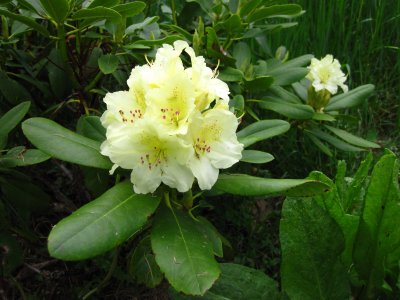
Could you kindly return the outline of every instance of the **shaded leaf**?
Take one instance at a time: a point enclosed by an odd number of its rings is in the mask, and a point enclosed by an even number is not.
[[[343,93],[339,95],[335,96],[331,98],[329,103],[324,109],[324,111],[331,111],[336,110],[353,107],[359,105],[369,97],[373,92],[375,88],[371,83],[366,85],[360,86],[346,93]]]

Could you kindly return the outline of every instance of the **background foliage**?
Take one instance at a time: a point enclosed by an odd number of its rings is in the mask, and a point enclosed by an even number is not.
[[[385,145],[398,154],[399,119],[399,21],[400,7],[397,1],[157,1],[123,1],[106,0],[82,1],[8,0],[0,2],[2,31],[0,53],[0,186],[1,292],[10,298],[127,298],[132,297],[149,298],[184,297],[169,290],[150,250],[149,240],[144,231],[117,249],[88,261],[64,262],[49,257],[47,247],[48,234],[54,224],[94,198],[90,208],[107,209],[101,202],[125,201],[128,187],[122,183],[103,194],[114,183],[107,173],[111,163],[99,154],[97,149],[104,138],[104,130],[97,120],[104,108],[102,99],[106,92],[126,89],[126,80],[132,68],[153,57],[155,47],[183,38],[191,42],[197,54],[206,57],[209,65],[219,70],[219,77],[230,84],[232,109],[244,116],[238,137],[248,147],[243,162],[232,170],[268,179],[258,181],[253,177],[222,176],[209,196],[226,192],[237,196],[199,197],[201,211],[227,239],[221,237],[220,251],[224,250],[221,278],[206,295],[210,297],[252,297],[271,299],[280,297],[279,285],[290,298],[297,299],[300,284],[303,299],[313,298],[317,293],[309,283],[323,279],[319,297],[341,299],[353,295],[370,299],[379,295],[398,296],[398,253],[390,246],[398,244],[398,233],[389,231],[398,213],[393,207],[397,196],[395,155],[387,152],[376,165],[370,180],[367,173],[373,157],[368,156],[359,169],[366,149]],[[338,95],[331,110],[321,116],[305,103],[304,90],[299,82],[307,72],[306,67],[312,56],[321,57],[329,52],[339,59],[349,74],[349,86],[359,94]],[[320,170],[327,175],[312,173],[310,178],[321,180],[331,187],[330,195],[314,196],[308,187],[294,195],[287,191],[282,213],[285,220],[280,222],[283,196],[269,197],[288,188],[276,185],[270,178],[304,178],[313,170]],[[56,234],[50,239],[49,250],[56,256],[65,257]],[[382,199],[381,214],[378,206],[370,205],[369,193],[392,195]],[[292,270],[307,270],[312,264],[324,266],[311,278]],[[133,232],[123,232],[112,243],[119,244],[133,233],[140,224],[131,224]],[[154,276],[144,277],[143,256],[151,264]],[[306,247],[311,256],[295,258],[292,250]],[[383,229],[373,227],[372,215],[384,224]],[[315,235],[309,235],[310,231],[322,235],[317,239],[325,248],[316,247]],[[374,88],[369,83],[376,84],[376,92],[369,103],[365,101]],[[231,283],[244,276],[246,280],[241,287]],[[160,210],[166,223],[171,217],[166,210]],[[355,240],[357,245],[354,258],[349,247]],[[309,227],[300,226],[305,217],[310,217]],[[246,282],[257,282],[256,287],[248,290]],[[138,209],[135,201],[124,213]],[[165,224],[154,224],[161,235]],[[163,251],[165,245],[155,245],[153,251]],[[19,124],[25,116],[31,117],[19,129]],[[377,143],[371,144],[355,136],[362,136]],[[334,243],[320,241],[334,235]],[[89,257],[96,253],[83,252],[78,255]],[[256,267],[258,271],[229,262]],[[284,106],[270,98],[285,100]],[[355,271],[343,275],[354,264]],[[389,191],[375,191],[381,185]],[[98,253],[111,249],[107,244]],[[385,241],[386,227],[391,237]],[[335,207],[335,201],[341,202],[341,208]],[[348,161],[346,169],[340,159]],[[381,238],[386,246],[379,247]],[[49,141],[48,133],[56,137]],[[144,286],[159,286],[151,290]],[[80,243],[88,242],[78,236]],[[289,2],[300,4],[283,6]]]

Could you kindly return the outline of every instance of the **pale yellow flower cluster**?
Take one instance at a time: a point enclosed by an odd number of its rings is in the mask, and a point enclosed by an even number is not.
[[[310,71],[307,76],[316,92],[327,90],[332,95],[336,94],[338,90],[338,86],[340,86],[344,92],[348,92],[348,87],[344,83],[347,79],[345,75],[341,70],[340,64],[338,60],[334,59],[332,55],[327,55],[320,60],[313,58],[309,67],[308,68]]]
[[[182,192],[189,191],[196,177],[200,189],[210,189],[218,179],[219,169],[229,168],[240,159],[243,146],[237,141],[236,132],[238,124],[236,116],[228,109],[229,93],[228,85],[216,78],[215,73],[206,65],[203,57],[195,55],[194,51],[185,41],[176,41],[173,46],[164,44],[157,52],[154,62],[134,68],[127,82],[130,90],[108,93],[104,98],[107,108],[101,118],[102,123],[106,130],[106,139],[101,146],[101,153],[109,157],[114,164],[112,171],[118,167],[132,170],[131,179],[136,193],[153,193],[161,183],[165,184]],[[191,67],[185,68],[180,57],[184,50],[190,56]]]

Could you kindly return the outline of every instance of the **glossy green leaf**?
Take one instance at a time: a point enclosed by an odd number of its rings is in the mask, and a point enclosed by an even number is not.
[[[366,85],[360,86],[346,93],[340,94],[331,98],[329,103],[324,109],[324,111],[332,111],[347,108],[353,107],[359,105],[366,100],[370,96],[371,96],[375,88],[371,83]]]
[[[20,147],[16,147],[8,151],[7,154],[0,156],[0,167],[9,167],[24,166],[36,164],[40,163],[49,159],[50,156],[43,152],[39,150],[35,149],[27,149],[21,145]]]
[[[26,16],[24,16],[20,14],[16,14],[4,9],[0,9],[0,15],[3,15],[10,18],[22,23],[28,26],[44,36],[49,37],[50,34],[47,29],[39,24],[33,19]]]
[[[134,1],[136,2],[132,2],[120,4],[112,7],[112,9],[116,11],[124,17],[131,17],[137,15],[143,11],[146,6],[147,5],[143,2],[139,1]]]
[[[136,248],[132,256],[129,261],[128,266],[128,271],[131,276],[139,283],[143,284],[150,288],[153,288],[160,284],[164,277],[160,269],[155,260],[155,256],[152,252],[151,245],[150,236],[146,236],[146,237],[142,239]]]
[[[306,131],[310,132],[309,133],[319,138],[320,139],[324,140],[339,149],[345,151],[357,152],[358,151],[365,151],[365,149],[357,147],[354,146],[336,138],[327,133],[320,130],[316,128],[314,128]]]
[[[245,196],[260,196],[273,195],[304,196],[312,196],[323,192],[329,190],[329,186],[323,183],[314,180],[304,179],[276,179],[255,177],[243,174],[221,174],[213,188],[213,190],[220,191],[231,194]]]
[[[281,120],[263,120],[251,124],[238,132],[237,136],[240,143],[244,144],[244,147],[247,147],[255,143],[284,133],[290,129],[290,125],[288,122]]]
[[[107,7],[109,8],[116,5],[120,3],[120,0],[93,0],[89,5],[87,8],[93,8],[99,6]]]
[[[108,8],[99,6],[97,7],[91,8],[87,8],[79,10],[76,13],[72,15],[72,19],[78,20],[81,19],[88,19],[93,21],[100,20],[108,19],[113,21],[117,23],[121,22],[122,18],[121,14],[120,14],[116,11],[110,8]]]
[[[373,142],[369,141],[366,140],[351,134],[348,132],[344,130],[336,128],[331,126],[325,125],[325,128],[329,129],[333,133],[347,142],[356,146],[370,148],[379,148],[381,147],[377,144]]]
[[[271,85],[273,84],[274,80],[274,78],[270,76],[260,76],[250,80],[245,80],[245,88],[250,92],[260,92],[268,90]]]
[[[298,104],[286,103],[279,100],[279,99],[268,98],[266,99],[259,100],[258,104],[261,108],[271,110],[283,115],[289,118],[300,120],[304,120],[311,119],[313,116],[315,111],[311,106],[303,104]]]
[[[397,221],[400,220],[400,195],[398,182],[399,176],[399,162],[393,153],[387,153],[380,158],[373,170],[366,193],[359,228],[358,230],[353,254],[355,267],[361,279],[365,280],[366,286],[365,298],[372,299],[376,298],[381,294],[380,289],[384,285],[385,273],[397,270],[400,257],[400,228]]]
[[[241,70],[230,67],[227,67],[219,72],[218,76],[218,80],[219,79],[226,82],[241,82],[244,76],[243,72]]]
[[[86,137],[96,141],[103,142],[106,138],[106,130],[102,125],[100,119],[100,117],[96,116],[81,116],[78,121],[77,126],[77,133],[78,133]]]
[[[100,197],[85,205],[55,225],[50,233],[48,240],[48,250],[53,257],[65,260],[81,260],[97,256],[110,250],[121,244],[140,230],[159,205],[160,199],[149,194],[143,195],[134,194],[131,182],[124,182],[118,184],[109,190]]]
[[[9,134],[22,120],[26,114],[29,110],[30,106],[30,102],[27,101],[20,104],[14,107],[7,112],[2,116],[0,118],[0,134],[5,136]]]
[[[105,74],[110,74],[114,72],[117,68],[119,63],[119,61],[116,55],[110,54],[105,54],[107,55],[102,55],[98,60],[98,64],[101,71]]]
[[[43,118],[31,118],[22,123],[22,127],[24,134],[30,141],[34,145],[39,149],[53,157],[70,162],[86,166],[95,167],[105,169],[111,168],[112,164],[108,158],[100,154],[100,142],[95,141],[80,135],[65,128],[53,121]]]
[[[67,0],[40,0],[40,2],[48,15],[50,17],[58,24],[62,24],[66,18],[68,16],[70,7],[69,6],[69,1]]]
[[[151,236],[152,248],[156,256],[156,261],[162,271],[169,282],[176,290],[187,294],[196,295],[203,295],[213,284],[219,276],[220,272],[219,266],[214,257],[212,244],[204,234],[199,231],[197,221],[186,213],[163,206],[155,216]]]
[[[283,5],[273,5],[265,7],[259,8],[261,9],[256,10],[247,17],[246,21],[250,23],[258,21],[267,18],[274,18],[278,17],[283,18],[291,18],[299,15],[303,12],[301,6],[294,4],[285,4]]]
[[[239,160],[244,162],[260,164],[269,162],[273,160],[274,158],[274,156],[269,153],[261,151],[255,150],[243,150],[242,154],[242,158]]]
[[[205,237],[212,243],[214,255],[218,256],[219,257],[223,257],[223,248],[221,236],[217,229],[216,229],[212,223],[205,218],[201,216],[197,217],[198,224],[197,229],[201,232],[202,232]]]
[[[291,299],[313,300],[318,299],[336,299],[338,300],[349,299],[351,294],[346,270],[340,261],[340,255],[344,249],[344,238],[340,228],[336,222],[330,217],[328,213],[321,208],[310,198],[289,198],[284,201],[280,226],[280,239],[282,251],[282,263],[281,268],[282,288]]]

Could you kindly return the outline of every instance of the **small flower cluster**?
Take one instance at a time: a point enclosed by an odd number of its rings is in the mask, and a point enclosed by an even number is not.
[[[153,193],[161,183],[165,184],[182,192],[189,191],[196,177],[200,189],[210,189],[218,179],[219,169],[228,168],[240,159],[243,146],[237,140],[236,131],[238,124],[236,116],[228,110],[229,92],[228,86],[216,77],[214,72],[206,66],[204,58],[195,54],[193,49],[184,41],[176,41],[173,46],[164,44],[157,52],[154,62],[134,68],[127,82],[130,90],[108,93],[104,98],[107,108],[101,118],[102,123],[106,130],[106,139],[101,146],[101,153],[109,157],[114,164],[111,173],[118,167],[132,170],[131,179],[136,193]],[[184,50],[190,56],[191,67],[185,68],[180,57]]]
[[[336,94],[338,90],[338,86],[340,86],[344,92],[348,92],[348,87],[344,83],[347,79],[345,75],[341,70],[340,64],[338,60],[334,59],[332,55],[327,55],[320,60],[313,58],[309,67],[308,68],[310,71],[307,76],[316,92],[327,90],[332,95]]]

